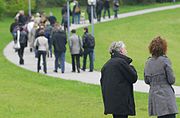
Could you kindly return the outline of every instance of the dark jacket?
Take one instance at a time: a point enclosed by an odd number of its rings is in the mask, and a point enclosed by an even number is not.
[[[57,52],[66,52],[66,48],[67,40],[66,33],[62,30],[57,30],[53,32],[52,35],[52,43],[54,47],[54,51]]]
[[[104,3],[104,8],[109,9],[110,7],[110,5],[109,0],[106,0]]]
[[[111,58],[103,67],[101,71],[101,78],[100,83],[101,81],[101,86],[103,98],[104,105],[105,109],[104,114],[108,114],[127,115],[135,115],[135,107],[133,91],[133,83],[135,83],[136,82],[138,77],[137,74],[137,73],[133,66],[129,64],[133,61],[129,58],[116,52],[114,53],[113,53]]]
[[[103,9],[103,2],[100,0],[98,2],[97,0],[96,11],[98,13],[100,13]]]
[[[88,35],[92,35],[87,32],[85,32],[82,38],[83,48],[84,49],[84,53],[88,53],[93,51],[94,49],[94,47],[89,47],[88,44],[89,40],[88,42],[89,38],[88,40]]]

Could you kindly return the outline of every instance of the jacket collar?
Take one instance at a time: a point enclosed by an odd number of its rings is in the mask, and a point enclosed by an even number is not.
[[[119,53],[115,51],[115,53],[114,51],[111,55],[111,58],[119,58],[124,59],[129,65],[132,61],[132,59],[126,56]]]

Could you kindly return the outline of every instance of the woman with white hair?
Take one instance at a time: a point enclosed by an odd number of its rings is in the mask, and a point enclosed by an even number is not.
[[[128,57],[127,56],[127,52],[125,44],[121,41],[117,42],[114,42],[111,44],[109,52],[110,52],[111,58],[112,59],[109,59],[103,67],[101,71],[101,81],[100,79],[101,85],[102,93],[105,110],[104,113],[105,115],[110,114],[114,115],[113,116],[113,118],[128,118],[128,115],[135,115],[135,107],[133,91],[133,85],[137,80],[138,77],[135,68],[131,65],[132,59]]]

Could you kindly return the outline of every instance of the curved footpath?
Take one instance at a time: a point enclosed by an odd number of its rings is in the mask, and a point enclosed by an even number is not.
[[[55,73],[53,72],[54,68],[54,55],[53,58],[47,58],[47,74],[45,75],[50,76],[60,78],[68,80],[73,80],[80,81],[86,83],[99,85],[100,83],[100,76],[101,76],[100,72],[87,72],[89,71],[78,73],[72,73],[71,70],[71,64],[66,63],[65,68],[65,73],[63,74],[59,73]],[[4,56],[11,62],[25,69],[35,72],[37,71],[37,60],[34,56],[34,53],[30,53],[29,48],[26,48],[25,51],[24,56],[25,64],[23,65],[19,65],[19,59],[17,53],[14,52],[13,46],[13,42],[10,42],[6,47],[4,50]],[[170,6],[155,8],[142,10],[126,13],[120,14],[118,15],[118,19],[124,18],[132,16],[140,15],[153,12],[165,10],[180,8],[180,5],[172,5],[174,6]],[[149,89],[149,86],[144,83],[144,81],[140,80],[138,80],[134,86],[134,90],[138,92],[141,92],[148,93]],[[84,24],[77,25],[73,25],[72,24],[71,29],[76,29],[90,25],[87,20]],[[180,87],[177,86],[173,86],[175,90],[176,96],[176,97],[180,97]],[[102,19],[102,22],[106,22],[114,20],[112,15],[111,19],[105,18],[107,19]],[[96,20],[95,23],[97,23]]]

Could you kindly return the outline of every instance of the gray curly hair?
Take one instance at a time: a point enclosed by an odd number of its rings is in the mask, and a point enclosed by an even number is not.
[[[125,46],[124,42],[120,41],[116,42],[114,42],[110,45],[109,52],[111,55],[114,51],[121,52],[119,51],[123,48],[125,48]]]

